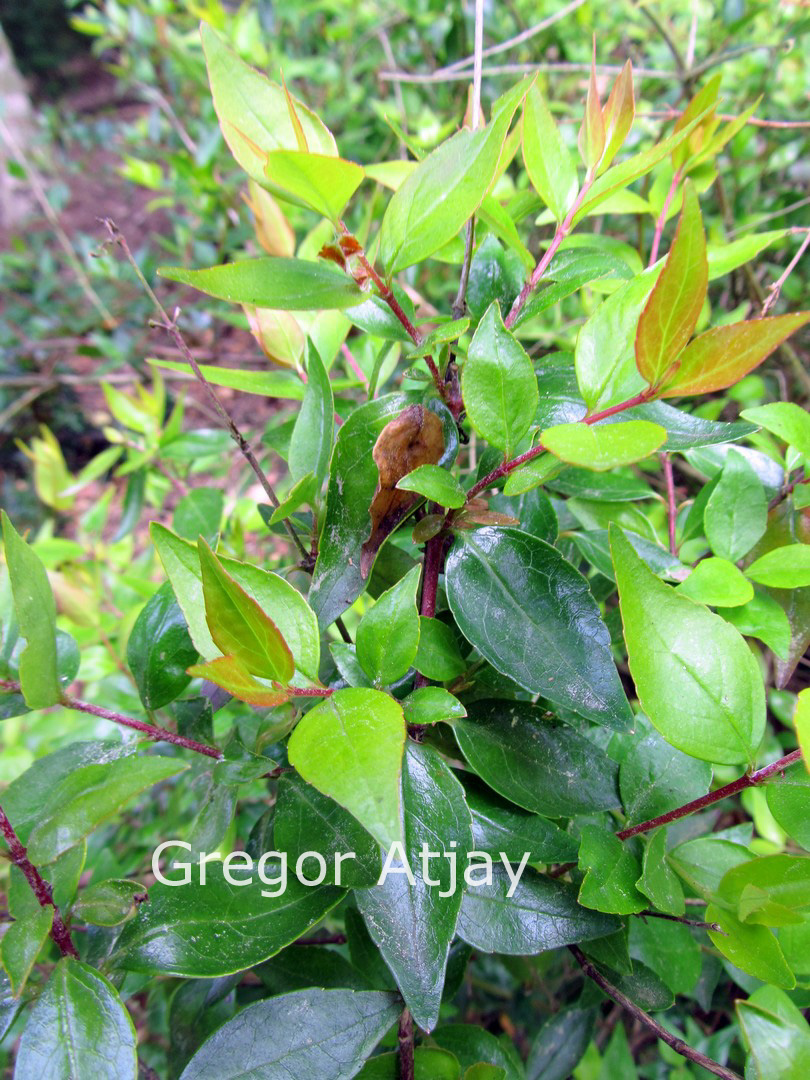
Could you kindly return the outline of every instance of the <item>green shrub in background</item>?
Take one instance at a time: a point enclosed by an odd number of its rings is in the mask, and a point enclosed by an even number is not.
[[[810,417],[791,397],[799,366],[772,366],[791,334],[800,344],[810,313],[792,309],[790,266],[756,306],[733,292],[746,264],[776,244],[804,242],[783,227],[723,236],[703,216],[728,154],[751,145],[753,105],[726,118],[717,78],[701,79],[656,140],[639,133],[630,63],[601,94],[594,72],[575,127],[531,72],[427,153],[350,155],[307,103],[248,66],[208,22],[201,39],[221,135],[244,175],[256,239],[248,256],[205,267],[165,266],[162,276],[239,310],[269,362],[261,370],[198,362],[157,296],[158,319],[183,358],[154,361],[150,388],[105,386],[109,446],[74,474],[47,428],[25,446],[41,501],[74,522],[70,539],[49,526],[27,541],[5,515],[1,710],[12,751],[0,823],[10,857],[2,1012],[10,1043],[19,1035],[14,1075],[135,1077],[139,1060],[162,1076],[517,1078],[804,1076],[810,1055],[808,1000],[808,705],[799,666],[810,636],[806,478]],[[289,402],[252,446],[218,395],[217,386]],[[168,401],[160,371],[203,381],[218,429],[189,425],[183,398]],[[242,452],[251,486],[232,489],[220,472],[230,435]],[[639,243],[620,228],[626,214],[651,220]],[[264,473],[264,449],[287,463],[280,482]],[[132,257],[126,238],[110,223],[110,251]],[[169,500],[174,509],[150,524],[151,546],[138,525]],[[101,481],[103,496],[76,514],[82,493]],[[123,506],[114,504],[110,468],[127,483]],[[111,739],[111,723],[144,735]]]

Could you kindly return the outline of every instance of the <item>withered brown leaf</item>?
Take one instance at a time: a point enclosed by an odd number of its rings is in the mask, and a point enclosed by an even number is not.
[[[438,464],[444,451],[444,436],[441,421],[437,415],[421,405],[410,405],[383,428],[372,450],[372,457],[379,470],[379,481],[370,507],[371,533],[361,550],[360,568],[362,577],[367,578],[377,552],[384,541],[421,498],[417,493],[396,490],[396,482],[422,464]]]

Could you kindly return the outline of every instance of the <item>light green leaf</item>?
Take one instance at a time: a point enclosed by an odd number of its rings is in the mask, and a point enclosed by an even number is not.
[[[348,202],[362,182],[365,174],[361,166],[338,157],[294,150],[275,150],[268,152],[263,173],[275,196],[298,205],[306,206],[334,222],[340,218]]]
[[[395,193],[386,210],[380,232],[380,257],[388,275],[392,275],[432,255],[452,239],[479,206],[495,179],[503,146],[513,116],[529,86],[525,81],[518,85],[501,100],[501,106],[484,130],[473,132],[465,128],[443,143],[411,172]]]
[[[19,658],[19,673],[22,693],[28,706],[33,709],[45,708],[58,702],[62,693],[57,666],[56,625],[56,606],[44,566],[38,557],[16,531],[6,513],[2,510],[2,527],[6,559],[19,631],[27,643]]]
[[[782,1080],[803,1080],[810,1072],[810,1027],[802,1012],[783,991],[771,986],[764,986],[755,991],[747,1001],[736,1000],[735,1006],[744,1042],[750,1055],[748,1060],[753,1072],[752,1080],[766,1080],[778,1076]]]
[[[511,457],[519,441],[526,435],[533,421],[538,401],[537,381],[531,361],[513,334],[504,328],[498,303],[494,301],[482,318],[471,343],[462,371],[462,396],[470,423],[483,438]]]
[[[680,881],[668,864],[666,858],[666,846],[667,838],[666,829],[656,829],[650,835],[644,851],[642,876],[636,882],[637,889],[647,897],[653,907],[662,912],[677,915],[683,915],[685,910],[684,895]]]
[[[761,925],[743,923],[730,912],[711,903],[706,909],[705,920],[719,925],[721,932],[708,931],[709,938],[721,954],[744,972],[765,982],[790,989],[795,986],[796,980],[786,961],[776,938],[770,929]]]
[[[36,960],[51,931],[54,912],[54,907],[47,905],[21,917],[17,917],[6,929],[0,942],[0,961],[9,979],[14,997],[18,998],[22,992]]]
[[[447,470],[438,466],[428,464],[419,466],[400,480],[397,484],[397,489],[417,492],[444,507],[456,509],[464,505],[466,497],[464,490],[454,476]]]
[[[422,686],[413,691],[402,703],[407,724],[425,725],[442,721],[450,723],[455,719],[467,716],[466,709],[458,699],[448,691],[439,686]]]
[[[686,579],[677,586],[677,591],[700,603],[712,606],[738,607],[748,603],[754,598],[754,590],[741,571],[731,562],[724,558],[710,557],[700,561]]]
[[[707,538],[715,554],[733,563],[742,558],[760,540],[767,526],[767,498],[761,481],[744,457],[734,449],[728,453],[719,481],[709,496],[704,513],[704,526]]]
[[[332,390],[329,378],[317,349],[310,342],[307,352],[307,383],[305,396],[291,436],[288,461],[291,475],[296,483],[309,473],[314,474],[319,489],[327,473],[332,450],[332,441],[334,422],[334,406]]]
[[[647,906],[647,898],[638,891],[635,884],[641,875],[641,865],[629,847],[623,843],[611,832],[599,827],[585,824],[581,831],[581,843],[579,853],[579,868],[586,872],[580,888],[578,901],[586,907],[613,914],[629,914],[644,910]]]
[[[629,663],[641,706],[657,730],[670,744],[699,759],[726,764],[752,762],[765,729],[765,699],[761,673],[755,658],[739,634],[726,621],[666,585],[651,572],[618,527],[609,530]]]
[[[789,589],[810,586],[810,545],[799,543],[776,548],[759,557],[745,570],[746,576],[756,583],[774,588]]]
[[[356,636],[357,657],[366,674],[379,686],[391,684],[405,675],[414,662],[419,644],[420,620],[416,602],[421,570],[417,564],[395,586],[380,595],[374,604],[361,619]]]
[[[718,612],[743,635],[758,638],[782,660],[787,659],[791,638],[791,630],[788,618],[784,610],[771,595],[763,591],[757,591],[751,601],[741,607],[727,608],[718,608]]]
[[[782,229],[759,233],[752,233],[721,245],[709,245],[707,253],[709,282],[725,276],[754,258],[777,240],[784,238],[788,230]]]
[[[359,304],[364,294],[349,277],[323,264],[297,258],[267,256],[195,270],[178,267],[161,267],[158,272],[163,278],[189,285],[210,296],[233,302],[280,310],[317,310],[350,307]]]
[[[540,441],[547,450],[567,463],[599,471],[604,471],[639,461],[651,455],[664,444],[667,438],[667,431],[659,425],[642,420],[631,420],[621,424],[589,425],[581,422],[564,424],[545,429],[541,434]]]
[[[339,690],[309,711],[298,724],[288,743],[289,760],[303,778],[344,807],[387,849],[396,841],[403,842],[401,779],[405,732],[404,716],[400,705],[387,695],[372,689],[353,688]]]
[[[533,83],[524,101],[522,132],[523,138],[523,157],[532,185],[559,222],[563,220],[577,194],[578,184],[575,165],[539,89]]]
[[[776,402],[744,410],[740,415],[745,419],[764,428],[795,448],[803,455],[810,455],[810,413],[793,402]]]

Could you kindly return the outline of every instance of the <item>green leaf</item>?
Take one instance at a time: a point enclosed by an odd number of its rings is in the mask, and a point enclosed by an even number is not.
[[[635,342],[636,361],[639,371],[650,386],[656,386],[665,378],[676,359],[687,344],[696,326],[707,293],[708,275],[705,235],[697,196],[691,182],[686,180],[683,193],[683,209],[676,233],[666,261],[639,319]]]
[[[530,851],[530,862],[565,862],[576,858],[578,847],[576,839],[551,821],[540,815],[527,812],[503,800],[481,783],[465,778],[467,802],[472,815],[474,844],[477,851],[486,852],[497,859],[503,853],[509,861],[519,864],[525,853]]]
[[[787,231],[783,229],[754,233],[739,237],[731,242],[718,245],[709,245],[707,254],[709,271],[709,281],[717,280],[753,259],[773,243],[785,237]]]
[[[511,898],[507,899],[507,893],[511,887],[511,879],[501,866],[493,870],[493,883],[480,884],[465,893],[458,922],[458,935],[481,952],[524,956],[533,955],[569,944],[603,936],[618,929],[619,923],[610,915],[592,911],[579,906],[574,886],[542,876],[530,868],[525,870]]]
[[[585,559],[602,575],[615,582],[615,575],[611,559],[608,529],[589,529],[585,531],[572,533],[571,539]],[[667,550],[639,535],[628,528],[623,531],[636,552],[656,575],[676,579],[681,577],[685,569],[683,565],[677,557],[670,554]]]
[[[430,748],[409,742],[404,760],[403,789],[405,824],[405,845],[379,884],[355,895],[370,934],[395,977],[400,990],[417,1024],[428,1032],[437,1025],[449,951],[455,932],[463,888],[460,878],[472,841],[471,822],[462,787],[438,754]],[[422,861],[423,844],[437,852],[436,859]],[[403,853],[412,871],[413,883],[403,871],[400,861]],[[452,866],[447,856],[458,855],[461,869]]]
[[[286,852],[290,865],[294,865],[303,852],[318,851],[326,858],[327,872],[325,880],[328,884],[334,883],[335,854],[354,853],[355,858],[340,862],[341,884],[345,887],[365,887],[376,884],[382,867],[379,848],[371,836],[348,811],[293,773],[286,773],[280,777],[275,810],[273,840],[278,850]],[[305,872],[311,869],[305,863]]]
[[[436,617],[420,616],[420,631],[419,644],[414,665],[417,671],[433,681],[446,682],[461,676],[466,670],[468,665],[461,654],[456,636],[451,627]]]
[[[36,863],[47,864],[80,842],[139,793],[186,770],[189,765],[175,758],[152,756],[137,757],[131,756],[103,764],[87,765],[75,771],[58,785],[42,809],[27,844],[29,856]]]
[[[706,909],[705,920],[719,925],[721,932],[708,931],[708,936],[721,954],[744,972],[765,982],[790,989],[795,986],[796,980],[787,963],[777,940],[771,930],[764,926],[743,923],[730,912],[711,903]]]
[[[6,513],[2,510],[1,517],[6,559],[19,631],[27,643],[19,659],[19,679],[26,704],[32,709],[44,708],[57,703],[62,695],[57,665],[56,630],[56,606],[44,566],[38,557],[16,531]]]
[[[93,968],[69,957],[61,959],[35,1004],[23,1032],[16,1058],[15,1073],[20,1077],[92,1077],[96,1080],[137,1080],[136,1034],[131,1018],[111,983]]]
[[[527,1080],[568,1080],[585,1053],[593,1033],[597,1014],[596,1009],[572,1006],[561,1009],[545,1020],[532,1045],[526,1065]]]
[[[765,788],[768,808],[780,826],[790,837],[804,848],[810,851],[810,775],[800,766],[786,770],[782,776],[768,784]]]
[[[445,574],[448,602],[462,633],[495,668],[515,680],[519,685],[600,724],[626,731],[633,719],[610,653],[609,636],[584,578],[550,545],[517,529],[488,527],[457,536],[446,562]]]
[[[650,834],[644,851],[642,875],[636,882],[636,888],[648,898],[652,906],[662,912],[680,916],[684,914],[685,906],[683,890],[679,879],[667,863],[666,855],[667,829],[656,829]]]
[[[289,371],[269,371],[236,369],[223,366],[200,364],[200,370],[208,382],[216,386],[222,386],[265,397],[275,397],[287,400],[303,400],[306,388],[297,373]],[[194,374],[188,364],[160,359],[148,358],[147,362],[154,366],[189,375]],[[359,385],[359,379],[337,378],[332,385],[336,391],[345,390]]]
[[[322,627],[328,626],[349,607],[364,590],[367,583],[360,571],[361,548],[371,531],[369,510],[378,481],[378,470],[372,458],[374,444],[385,425],[409,403],[403,394],[392,394],[372,401],[355,409],[339,430],[331,462],[327,502],[318,555],[309,595],[309,601]]]
[[[140,903],[148,898],[147,890],[139,882],[123,879],[112,879],[93,884],[83,890],[71,910],[71,915],[83,921],[97,926],[112,927],[120,925],[135,916]]]
[[[334,418],[334,407],[332,390],[329,378],[317,349],[310,342],[307,353],[307,386],[305,396],[291,436],[288,461],[291,475],[294,481],[298,481],[308,473],[312,473],[316,478],[318,491],[327,474],[332,450]]]
[[[741,571],[731,562],[724,558],[710,557],[700,561],[687,578],[677,586],[677,591],[700,603],[713,606],[738,607],[748,603],[754,598],[754,590]]]
[[[214,488],[200,487],[181,497],[175,508],[172,520],[174,531],[184,539],[195,540],[201,533],[210,543],[219,529],[224,507],[224,496],[222,491]]]
[[[206,619],[213,640],[225,655],[232,655],[246,667],[252,674],[286,684],[294,675],[294,662],[292,654],[276,625],[253,597],[234,580],[201,536],[198,545]]]
[[[241,660],[234,655],[216,657],[214,660],[201,664],[195,664],[188,668],[188,675],[203,679],[225,690],[233,696],[252,705],[270,707],[284,703],[290,697],[285,690],[269,686],[256,680]]]
[[[676,397],[695,394],[703,394],[727,388],[737,382],[767,358],[786,338],[810,321],[810,312],[792,314],[743,322],[711,329],[696,338],[680,356],[676,370],[665,381],[659,394],[663,397]]]
[[[635,738],[620,763],[619,785],[628,825],[635,825],[666,813],[707,793],[711,784],[712,770],[708,764],[691,757],[670,745],[653,730],[642,738]]]
[[[469,420],[477,433],[508,456],[513,456],[516,446],[529,430],[537,408],[538,398],[537,381],[530,359],[513,334],[505,329],[497,302],[493,302],[481,320],[468,350],[468,355],[462,370],[462,395]]]
[[[745,573],[754,582],[774,588],[793,589],[810,585],[810,545],[800,543],[772,549],[757,559],[746,568]]]
[[[617,786],[617,766],[604,752],[587,739],[540,708],[526,701],[477,701],[468,706],[469,718],[456,720],[452,729],[469,766],[495,791],[526,810],[556,818],[616,808],[619,802]]]
[[[614,914],[629,914],[644,910],[647,906],[647,898],[637,890],[636,883],[641,875],[641,865],[630,848],[612,833],[593,825],[585,824],[581,831],[581,841],[578,860],[580,869],[585,871],[578,898],[582,905],[596,910]]]
[[[306,206],[335,223],[340,218],[347,204],[364,179],[365,173],[361,166],[338,157],[295,150],[272,150],[267,154],[264,170],[264,175],[274,195],[297,205]]]
[[[25,916],[16,918],[12,924],[7,927],[0,942],[0,961],[9,979],[14,997],[18,998],[24,988],[36,960],[50,933],[53,921],[54,909],[50,906],[44,906]]]
[[[736,1000],[735,1007],[744,1042],[749,1054],[747,1074],[752,1073],[752,1080],[766,1080],[777,1075],[784,1080],[803,1080],[810,1070],[810,1027],[801,1011],[784,992],[770,986],[764,986],[755,991],[747,1001]]]
[[[442,721],[450,723],[455,719],[466,716],[466,709],[456,697],[443,688],[435,686],[423,686],[413,691],[402,703],[407,724],[427,725]]]
[[[581,394],[590,412],[597,411],[630,398],[644,388],[645,382],[637,368],[634,349],[634,341],[639,319],[649,296],[662,269],[662,265],[657,265],[644,271],[624,284],[600,304],[580,329],[577,339],[575,353],[576,376]]]
[[[739,634],[726,621],[664,584],[648,569],[619,528],[612,527],[610,537],[629,662],[640,704],[654,726],[670,744],[697,758],[724,764],[752,763],[765,727],[765,700],[761,673],[755,658]]]
[[[774,598],[759,590],[748,603],[740,607],[730,608],[718,608],[718,612],[743,635],[755,637],[762,641],[782,660],[787,659],[791,638],[791,629],[786,613]]]
[[[634,420],[621,424],[589,425],[581,422],[558,425],[544,430],[539,438],[544,447],[557,457],[570,464],[598,471],[605,471],[620,466],[634,463],[648,457],[663,445],[667,438],[666,430],[659,425],[642,420]]]
[[[134,676],[138,691],[145,708],[151,710],[160,708],[179,697],[191,680],[185,670],[197,660],[197,651],[190,639],[185,619],[172,590],[171,584],[167,582],[152,596],[137,618],[127,645],[127,663]]]
[[[803,455],[810,455],[810,413],[793,402],[777,402],[743,410],[741,417],[766,429],[788,444],[794,447]]]
[[[761,857],[732,868],[722,878],[717,891],[717,904],[730,908],[742,922],[778,926],[803,921],[803,915],[810,907],[810,857],[777,854]]]
[[[347,308],[359,304],[364,294],[349,277],[323,264],[297,258],[266,256],[195,270],[178,267],[160,267],[158,273],[169,280],[189,285],[210,296],[232,302],[279,310],[314,310]]]
[[[262,186],[269,186],[263,172],[268,153],[281,148],[299,149],[299,133],[303,135],[308,148],[312,153],[336,155],[337,151],[334,138],[318,117],[299,101],[291,97],[292,109],[284,88],[269,80],[245,63],[223,40],[206,21],[201,24],[201,35],[212,96],[224,137],[236,160],[252,179]]]
[[[311,504],[317,497],[317,486],[315,477],[312,472],[306,472],[292,487],[284,498],[280,502],[278,507],[274,509],[267,520],[267,525],[272,528],[276,524],[289,518],[298,508],[307,503]]]
[[[378,686],[388,685],[403,677],[413,664],[419,644],[420,622],[416,601],[421,571],[420,566],[414,566],[398,583],[381,595],[361,619],[356,636],[357,657],[366,674]]]
[[[216,1031],[197,1052],[183,1071],[181,1080],[234,1080],[248,1076],[270,1080],[350,1080],[397,1017],[401,1007],[396,995],[373,991],[329,990],[312,988],[250,1004]]]
[[[524,163],[532,185],[558,222],[562,221],[577,195],[578,184],[576,169],[569,152],[562,139],[556,124],[536,84],[532,84],[524,101],[522,130]]]
[[[428,1047],[417,1047],[414,1051],[413,1059],[414,1069],[413,1076],[415,1080],[461,1080],[460,1064],[453,1054],[438,1048]],[[357,1075],[357,1080],[400,1080],[400,1057],[398,1051],[388,1053],[378,1054],[369,1059]],[[500,1078],[495,1076],[492,1080],[502,1080],[504,1074],[501,1071]],[[490,1080],[482,1076],[481,1080]]]
[[[640,961],[657,975],[674,994],[692,994],[700,976],[702,963],[701,948],[688,927],[673,921],[651,918],[631,920],[629,937],[630,953],[633,961]]]
[[[298,670],[312,680],[317,678],[320,654],[320,640],[316,617],[308,603],[294,587],[277,574],[225,557],[218,557],[219,563],[241,588],[265,611],[272,611],[274,621],[289,647]],[[197,546],[184,541],[159,523],[153,522],[150,527],[150,534],[173,588],[188,625],[191,637],[198,652],[208,661],[219,657],[220,651],[212,638],[205,616],[201,567]]]
[[[673,451],[738,441],[754,433],[757,428],[753,425],[737,422],[716,422],[676,409],[662,401],[654,401],[633,408],[615,417],[615,422],[624,422],[629,418],[645,419],[663,426],[669,432],[664,450]]]
[[[745,847],[724,838],[711,835],[682,843],[668,853],[667,860],[685,882],[697,893],[708,900],[715,895],[722,877],[729,868],[753,859],[753,854]]]
[[[288,755],[290,762],[305,780],[343,806],[388,850],[394,842],[403,842],[401,778],[405,735],[404,717],[401,706],[393,699],[374,689],[352,688],[337,691],[309,711],[301,720],[288,741]]]
[[[251,968],[279,952],[320,920],[344,897],[346,891],[330,886],[313,887],[302,884],[287,867],[286,889],[280,861],[272,859],[262,867],[267,882],[260,880],[258,867],[248,876],[238,864],[229,871],[236,885],[226,880],[221,862],[206,863],[205,885],[199,884],[199,869],[182,850],[169,850],[178,859],[174,867],[164,872],[167,879],[182,882],[187,875],[190,883],[180,886],[158,883],[149,888],[149,902],[140,906],[137,916],[125,925],[112,960],[122,970],[154,975],[173,975],[189,978],[212,978]]]
[[[458,509],[464,505],[466,497],[464,490],[454,476],[447,470],[439,466],[427,464],[418,467],[397,482],[397,489],[416,492],[444,507]]]
[[[504,1080],[524,1080],[520,1066],[512,1042],[505,1037],[496,1038],[492,1033],[477,1025],[456,1023],[457,1024],[444,1024],[432,1034],[431,1041],[454,1055],[464,1071],[464,1080]],[[480,1064],[487,1064],[503,1071],[495,1074],[487,1073],[482,1076],[470,1071]]]
[[[733,450],[728,453],[719,481],[709,496],[704,513],[704,525],[707,538],[715,554],[733,563],[747,554],[763,535],[767,525],[767,499],[762,483],[748,462],[739,452]]]
[[[387,207],[380,230],[379,245],[381,260],[389,277],[437,252],[455,236],[481,203],[495,179],[503,146],[513,116],[528,88],[525,80],[501,99],[501,106],[485,129],[473,132],[465,128],[442,144],[418,165],[396,191]]]

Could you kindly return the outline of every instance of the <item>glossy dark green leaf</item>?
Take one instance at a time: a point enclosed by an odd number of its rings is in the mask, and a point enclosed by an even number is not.
[[[466,788],[466,798],[472,817],[475,850],[485,852],[497,859],[502,851],[511,862],[519,863],[527,851],[531,853],[530,862],[566,862],[576,858],[578,848],[577,839],[540,814],[530,813],[500,798],[481,784],[469,783]]]
[[[466,852],[472,849],[471,822],[462,787],[435,751],[410,741],[404,760],[403,793],[405,824],[405,853],[413,875],[413,884],[404,872],[399,857],[376,887],[356,892],[356,899],[370,933],[391,970],[417,1024],[427,1031],[435,1027],[438,1019],[448,956],[461,904],[463,872]],[[442,857],[422,862],[423,843]],[[437,884],[430,885],[425,879],[425,873]],[[457,859],[444,858],[457,852]]]
[[[187,1062],[207,1037],[234,1015],[236,1008],[234,987],[240,980],[240,975],[214,979],[186,980],[170,998],[168,1022],[172,1035],[169,1053],[169,1064],[172,1076],[178,1076]]]
[[[70,912],[74,917],[97,926],[117,926],[134,916],[138,909],[139,904],[147,900],[148,896],[146,888],[138,882],[125,879],[102,881],[91,885],[83,891]]]
[[[135,919],[126,924],[115,954],[116,965],[128,971],[188,977],[213,977],[245,970],[273,956],[321,919],[345,894],[343,890],[330,886],[314,887],[302,885],[289,870],[285,891],[280,892],[284,874],[277,860],[271,860],[262,868],[270,883],[260,881],[258,866],[251,875],[234,866],[230,875],[243,884],[233,885],[226,880],[221,863],[206,864],[206,884],[199,884],[199,868],[193,865],[189,871],[190,883],[179,887],[157,883],[149,889],[149,902],[141,906]],[[167,879],[182,881],[186,873],[179,864],[165,872]],[[167,852],[182,864],[186,853],[176,848]],[[261,895],[263,891],[279,893],[274,896]],[[253,878],[246,886],[244,878]]]
[[[234,1080],[248,1076],[269,1080],[349,1080],[398,1016],[401,1007],[395,995],[370,991],[310,989],[257,1002],[244,1009],[212,1035],[195,1054],[182,1074],[182,1080]]]
[[[653,573],[659,576],[679,581],[688,570],[679,559],[664,548],[654,543],[630,529],[625,529],[624,534],[634,549]],[[610,553],[609,534],[607,529],[587,529],[571,533],[571,539],[582,555],[602,576],[615,582],[615,573]]]
[[[15,1076],[44,1078],[92,1077],[96,1080],[137,1080],[136,1033],[131,1019],[112,984],[93,968],[67,956],[59,962],[34,1007],[24,1030],[17,1054]]]
[[[468,666],[460,651],[457,637],[452,628],[438,618],[425,616],[420,616],[420,632],[419,645],[414,665],[419,672],[434,681],[445,682],[458,677],[464,673]]]
[[[508,312],[525,282],[525,269],[519,254],[512,250],[504,250],[496,237],[489,233],[482,241],[474,255],[471,264],[466,298],[469,311],[477,318],[481,317],[493,302],[497,301],[502,311]]]
[[[0,942],[0,961],[9,979],[14,997],[19,997],[23,990],[37,958],[51,931],[54,910],[51,906],[41,907],[37,904],[36,909],[22,917],[17,917],[6,929]]]
[[[526,869],[511,898],[506,897],[511,886],[509,877],[502,866],[493,869],[492,884],[481,884],[465,892],[458,923],[458,935],[476,949],[486,952],[514,955],[533,955],[568,944],[602,936],[616,930],[619,924],[613,916],[590,910],[579,905],[574,886],[543,876],[530,868]]]
[[[592,470],[572,466],[561,469],[555,476],[550,476],[546,486],[551,490],[565,495],[607,502],[639,501],[652,498],[656,495],[646,481],[627,468],[617,468],[606,473],[595,474]]]
[[[137,618],[127,645],[127,663],[134,676],[142,702],[148,710],[159,709],[180,696],[191,680],[185,671],[198,659],[198,653],[190,638],[185,618],[175,598],[171,585],[167,581],[150,599]]]
[[[640,961],[660,978],[674,994],[692,994],[701,972],[701,947],[687,926],[676,922],[653,918],[630,920],[630,953],[634,960]]]
[[[43,708],[56,703],[60,698],[61,690],[57,668],[56,637],[56,607],[45,569],[39,558],[17,532],[4,510],[2,516],[2,529],[14,603],[20,633],[26,640],[27,644],[19,659],[20,682],[26,703],[32,709]]]
[[[398,583],[381,595],[361,619],[356,635],[357,658],[368,677],[378,686],[388,685],[403,677],[413,664],[419,644],[420,624],[417,600],[421,568],[415,565]]]
[[[321,945],[304,946],[292,945],[255,969],[256,973],[272,996],[313,987],[332,989],[366,990],[375,988],[372,982],[335,949]]]
[[[597,1014],[595,1009],[572,1006],[561,1009],[544,1022],[532,1045],[526,1065],[527,1080],[567,1080],[581,1059],[591,1039]]]
[[[463,634],[493,666],[529,690],[605,726],[625,730],[632,725],[632,716],[610,652],[609,635],[584,578],[550,545],[517,529],[488,527],[458,536],[448,556],[445,569],[448,603]]]
[[[453,731],[468,763],[489,786],[506,798],[527,810],[552,817],[561,817],[615,808],[619,801],[617,782],[618,767],[601,749],[539,707],[527,701],[476,701],[468,707],[468,718],[454,722]]]
[[[558,519],[550,498],[546,493],[538,488],[534,489],[523,494],[511,497],[499,494],[490,498],[490,508],[498,512],[507,514],[518,519],[522,530],[553,545],[557,539],[559,528]]]
[[[672,747],[656,732],[652,731],[642,738],[634,740],[620,764],[619,785],[628,825],[637,824],[670,811],[707,793],[711,784],[712,772],[711,766]]]
[[[624,413],[618,414],[612,422],[623,422],[627,419],[634,418],[645,419],[662,426],[667,430],[668,436],[664,449],[668,451],[683,450],[698,447],[738,441],[756,432],[756,425],[740,422],[718,422],[706,419],[675,408],[663,401],[654,401],[633,408]]]
[[[374,885],[378,880],[382,866],[379,847],[370,835],[348,811],[293,773],[287,773],[280,777],[276,802],[274,824],[274,843],[278,850],[286,852],[291,867],[304,852],[317,851],[325,857],[327,869],[326,883],[335,884],[335,855],[353,853],[355,858],[342,860],[340,864],[341,885],[345,887],[361,887]],[[313,872],[310,865],[305,867],[306,872]]]
[[[321,263],[295,258],[268,256],[194,270],[179,267],[161,267],[158,272],[163,278],[193,287],[210,296],[232,302],[277,310],[316,310],[351,307],[357,305],[363,297],[363,293],[350,277]]]
[[[637,889],[648,898],[652,906],[662,912],[679,916],[684,915],[685,907],[683,889],[679,879],[668,863],[666,857],[667,829],[659,828],[650,833],[644,850],[642,875],[636,883]]]
[[[441,721],[451,722],[466,715],[466,709],[456,697],[443,688],[436,686],[423,686],[413,691],[402,703],[407,724],[432,724]]]
[[[378,470],[372,458],[374,444],[385,425],[409,403],[403,394],[393,394],[372,401],[356,409],[339,430],[332,458],[326,509],[318,557],[309,594],[309,602],[315,611],[322,627],[329,626],[363,591],[366,584],[360,572],[360,549],[371,533],[370,507],[378,481]]]

